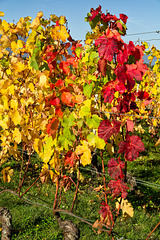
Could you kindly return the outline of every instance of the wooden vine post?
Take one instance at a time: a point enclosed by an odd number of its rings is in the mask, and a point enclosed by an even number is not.
[[[10,240],[12,235],[12,217],[8,209],[6,208],[4,208],[0,207],[0,221],[2,225],[2,231],[1,240]]]

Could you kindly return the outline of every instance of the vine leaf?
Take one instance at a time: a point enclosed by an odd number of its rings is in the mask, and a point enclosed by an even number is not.
[[[128,16],[124,14],[119,14],[121,20],[126,24],[127,22]]]
[[[67,152],[65,156],[65,165],[69,165],[69,166],[73,167],[75,161],[76,155],[75,157],[75,153],[70,150],[70,151]]]
[[[122,178],[124,177],[123,172],[122,168],[123,170],[125,166],[125,163],[121,161],[120,160],[120,156],[118,159],[118,163],[114,158],[111,158],[108,162],[108,172],[111,177],[117,180],[119,178],[123,179]]]
[[[91,163],[91,158],[92,158],[90,149],[89,149],[87,141],[83,140],[82,143],[82,145],[78,145],[76,148],[75,154],[76,153],[77,155],[81,155],[81,157],[80,157],[82,165],[84,166]]]
[[[12,175],[13,177],[14,170],[10,168],[12,167],[5,167],[7,168],[3,168],[1,172],[2,173],[4,182],[10,182],[11,180]]]
[[[126,124],[128,133],[129,131],[132,132],[134,127],[134,122],[132,120],[128,119],[127,120]]]
[[[71,105],[72,98],[72,94],[69,92],[63,92],[61,98],[62,102],[67,105],[69,105],[67,106]]]
[[[112,190],[112,194],[113,198],[117,197],[121,192],[121,197],[125,199],[126,198],[128,193],[127,192],[128,188],[129,189],[127,185],[126,185],[122,179],[117,179],[119,180],[111,180],[108,185],[108,187]]]
[[[104,202],[102,202],[100,208],[99,214],[102,215],[103,219],[105,219],[108,215],[110,219],[111,220],[113,221],[113,216],[110,208],[108,204]]]
[[[131,217],[133,217],[134,211],[132,206],[131,203],[129,203],[127,199],[122,199],[121,204],[120,210],[121,208],[122,210],[124,220],[126,220]],[[116,202],[116,206],[117,210],[119,208],[119,204],[120,198],[118,198],[118,202]]]
[[[129,136],[131,135],[127,134],[126,139],[126,141],[122,142],[119,144],[119,148],[118,153],[122,153],[125,152],[125,157],[128,161],[132,161],[138,158],[139,156],[139,152],[141,152],[145,150],[144,145],[140,138],[141,137],[139,137],[135,135]]]
[[[106,72],[107,62],[106,60],[102,58],[102,60],[101,58],[98,62],[98,69],[100,73],[101,71],[102,75],[102,76],[106,76]]]
[[[100,126],[98,128],[98,136],[103,139],[105,140],[106,143],[110,137],[114,134],[117,135],[119,133],[121,122],[113,120],[111,123],[108,119],[101,121]]]
[[[19,144],[21,141],[21,134],[18,128],[15,128],[13,132],[13,137],[15,141],[15,142]]]
[[[52,136],[53,140],[56,136],[56,135],[58,128],[59,124],[59,120],[57,118],[53,118],[49,120],[49,122],[46,127],[47,127],[47,132],[49,136]]]
[[[0,17],[3,17],[5,15],[4,12],[0,11]]]
[[[112,61],[113,59],[114,54],[118,52],[118,46],[117,39],[113,38],[108,38],[104,35],[100,36],[96,41],[95,39],[95,45],[100,47],[98,47],[99,56],[105,59],[105,60]]]

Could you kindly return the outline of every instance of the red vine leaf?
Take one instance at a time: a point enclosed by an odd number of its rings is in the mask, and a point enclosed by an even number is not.
[[[54,98],[50,100],[50,104],[54,106],[59,106],[60,102],[60,99],[56,97],[57,98]]]
[[[100,73],[101,71],[102,75],[102,76],[106,76],[106,71],[107,61],[106,60],[102,58],[102,60],[101,58],[98,62],[98,69]]]
[[[119,14],[121,20],[126,24],[127,22],[128,16],[124,14]]]
[[[141,152],[145,150],[144,145],[140,138],[141,137],[139,137],[135,135],[129,136],[131,135],[127,134],[126,139],[126,141],[122,142],[119,144],[119,148],[118,153],[123,153],[123,152],[125,153],[125,157],[128,161],[132,161],[138,158],[139,156],[139,152]]]
[[[134,127],[134,122],[132,120],[128,119],[127,120],[126,124],[127,126],[127,131],[130,132],[128,131],[132,132]]]
[[[95,9],[91,8],[91,12],[90,10],[92,16],[89,17],[89,20],[92,21],[101,11],[101,7],[99,4],[99,7],[94,10]]]
[[[110,220],[114,221],[113,220],[113,216],[111,211],[109,205],[104,202],[102,202],[100,207],[101,209],[99,212],[99,214],[102,214],[104,220],[107,216],[109,216]]]
[[[74,153],[75,152],[72,152],[71,150],[67,152],[65,156],[65,165],[69,165],[69,166],[73,167],[75,161],[75,157],[76,157]]]
[[[107,141],[113,134],[117,135],[120,129],[121,122],[117,121],[114,121],[114,120],[111,122],[107,119],[102,121],[101,122],[98,128],[98,136],[106,141],[104,142],[108,142]]]
[[[119,180],[111,180],[108,185],[109,188],[111,189],[113,198],[117,197],[121,192],[121,197],[125,199],[126,198],[128,193],[127,192],[128,188],[129,189],[127,185],[126,185],[122,179],[117,179]]]
[[[62,61],[61,61],[59,65],[59,68],[62,69],[65,74],[69,74],[70,73],[70,69],[69,68],[70,64],[68,62]]]
[[[59,124],[59,120],[58,119],[53,117],[53,118],[49,120],[49,122],[46,127],[47,127],[47,132],[49,136],[52,136],[53,140],[56,136],[56,133],[58,129]]]
[[[149,100],[152,98],[149,97],[149,93],[145,91],[142,90],[138,91],[138,95],[137,93],[138,96],[137,97],[141,100],[145,99]]]
[[[123,172],[122,168],[123,170],[125,166],[125,163],[121,161],[120,160],[120,156],[118,159],[118,163],[114,158],[111,158],[108,162],[108,172],[111,177],[117,180],[118,178],[122,178],[124,177]]]
[[[105,23],[107,23],[113,19],[115,21],[116,20],[118,19],[114,19],[116,17],[112,15],[113,14],[107,13],[106,16],[103,12],[101,15],[101,20]]]
[[[73,104],[71,103],[72,101],[72,97],[73,97],[71,93],[69,92],[63,92],[61,98],[62,102],[67,105],[69,106]]]
[[[63,117],[63,113],[60,107],[59,106],[55,108],[55,115],[56,115],[61,118]]]
[[[64,81],[61,79],[59,79],[55,84],[56,87],[60,87],[64,86]]]
[[[99,56],[105,59],[105,60],[112,61],[114,54],[116,54],[118,52],[118,48],[117,39],[113,37],[112,38],[108,38],[104,35],[100,36],[96,41],[95,39],[95,45],[100,47],[98,47]]]
[[[137,65],[135,64],[128,65],[127,63],[126,67],[127,65],[127,73],[128,77],[129,77],[133,80],[134,79],[138,81],[141,81],[142,79],[142,74],[140,70],[141,69],[137,69]]]
[[[111,86],[107,86],[104,91],[103,93],[104,97],[104,102],[107,102],[111,103],[114,98],[114,95],[115,91],[112,87],[111,89]]]

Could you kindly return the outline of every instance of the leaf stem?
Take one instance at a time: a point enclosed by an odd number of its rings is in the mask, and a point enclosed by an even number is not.
[[[101,161],[102,159],[102,166],[103,176],[103,180],[105,195],[105,202],[107,205],[107,192],[106,194],[107,190],[106,185],[105,170],[104,165],[103,153],[104,152],[100,151]]]
[[[58,197],[59,183],[59,178],[58,176],[56,183],[56,191],[55,198],[53,206],[53,212],[55,210],[58,204]]]
[[[78,165],[78,177],[77,182],[76,189],[74,197],[71,208],[71,213],[73,210],[76,198],[78,193],[79,184],[80,174],[80,170]],[[79,164],[80,166],[80,161]]]
[[[147,237],[146,240],[148,240],[151,235],[160,224],[160,221],[150,233]]]

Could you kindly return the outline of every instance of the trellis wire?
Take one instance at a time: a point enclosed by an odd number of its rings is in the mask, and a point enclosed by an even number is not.
[[[134,177],[136,182],[139,184],[145,185],[150,187],[160,189],[160,185],[158,184],[153,183],[146,181],[141,180]],[[95,173],[107,176],[109,176],[106,172],[104,175],[104,173],[96,171],[94,168],[87,169],[89,168],[80,167],[80,169],[91,172],[95,172]],[[19,151],[24,152],[22,149],[18,148],[18,150],[13,149],[14,148],[12,148],[14,151],[18,151],[19,149]],[[31,156],[39,157],[36,155],[36,154],[31,154]]]
[[[135,181],[139,184],[145,185],[149,187],[160,189],[160,185],[158,184],[152,183],[148,181],[144,181],[136,178],[134,176]],[[97,171],[92,168],[90,169],[82,167],[80,167],[80,169],[87,171],[93,172],[99,174],[107,176],[109,176],[109,174],[100,172]]]

